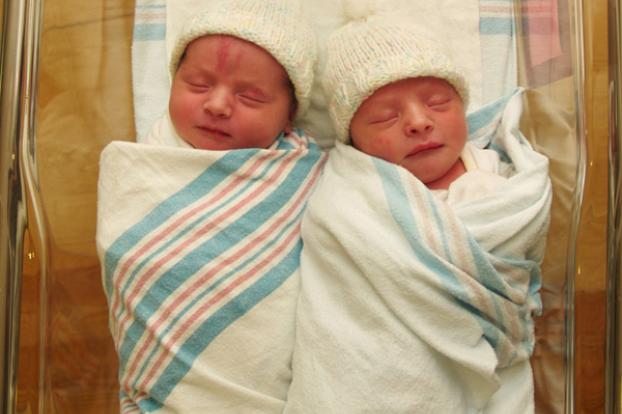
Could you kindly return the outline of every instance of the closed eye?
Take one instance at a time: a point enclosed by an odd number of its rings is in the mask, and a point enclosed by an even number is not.
[[[391,114],[386,114],[379,116],[373,117],[371,118],[369,123],[372,124],[380,124],[392,122],[398,118],[398,114],[396,113],[389,113]]]
[[[187,85],[193,90],[200,91],[204,91],[209,89],[210,87],[210,85],[205,83],[193,82],[189,82],[188,80]]]
[[[238,95],[242,100],[247,102],[250,103],[256,103],[254,104],[260,103],[264,103],[266,102],[264,98],[252,95],[245,94],[241,94],[239,95]]]
[[[434,108],[441,107],[451,102],[452,98],[451,97],[443,96],[434,96],[427,101],[427,105],[430,107]]]

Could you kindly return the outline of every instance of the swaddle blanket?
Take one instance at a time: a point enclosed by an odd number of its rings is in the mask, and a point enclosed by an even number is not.
[[[300,134],[287,134],[271,149],[250,149],[219,152],[121,142],[110,143],[102,152],[99,187],[97,240],[110,312],[110,327],[119,355],[122,412],[202,413],[281,413],[291,376],[291,355],[293,347],[295,306],[299,283],[300,219],[308,197],[320,173],[324,157],[316,145]]]
[[[323,175],[308,204],[302,224],[301,291],[298,307],[292,384],[285,413],[471,413],[475,412],[526,413],[533,411],[533,385],[528,359],[534,344],[532,314],[539,312],[539,269],[548,222],[551,197],[547,158],[533,151],[517,129],[521,108],[521,92],[485,108],[469,118],[475,142],[482,143],[486,136],[489,143],[514,170],[504,186],[479,199],[456,204],[450,209],[406,170],[341,144],[332,149]]]

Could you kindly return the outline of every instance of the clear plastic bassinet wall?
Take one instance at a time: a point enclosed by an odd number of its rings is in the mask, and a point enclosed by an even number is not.
[[[41,2],[24,0],[26,14],[42,6],[36,71],[32,117],[35,157],[24,156],[38,177],[25,181],[28,223],[21,248],[21,282],[19,300],[18,358],[16,368],[17,388],[5,387],[7,413],[118,413],[116,358],[107,323],[107,311],[95,248],[96,196],[99,152],[111,140],[134,140],[131,70],[131,50],[135,4],[132,0],[48,0]],[[550,158],[555,197],[547,253],[543,266],[543,314],[537,321],[537,344],[533,359],[538,413],[597,413],[605,411],[607,175],[608,94],[607,3],[569,0],[479,0],[482,19],[488,17],[500,35],[516,36],[516,82],[529,89],[522,129],[535,147]],[[11,7],[2,1],[2,10],[14,18],[20,14],[9,10],[21,1],[11,0]],[[2,25],[4,44],[9,37],[4,33],[16,27],[7,20]],[[499,10],[509,10],[512,17],[499,18]],[[17,99],[27,115],[27,102]],[[6,204],[2,193],[0,206]]]

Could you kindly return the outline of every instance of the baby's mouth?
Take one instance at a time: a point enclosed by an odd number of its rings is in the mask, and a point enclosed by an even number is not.
[[[413,156],[417,154],[436,149],[441,148],[443,145],[439,143],[433,142],[425,142],[414,147],[408,154],[408,156]]]
[[[232,136],[231,135],[224,131],[216,128],[205,126],[199,126],[198,129],[211,136],[217,138],[229,138]]]

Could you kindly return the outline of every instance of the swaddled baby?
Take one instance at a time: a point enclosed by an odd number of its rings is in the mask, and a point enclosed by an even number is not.
[[[168,112],[158,121],[142,143],[113,142],[102,152],[99,182],[97,243],[110,310],[110,326],[119,356],[121,412],[238,413],[281,413],[291,377],[295,308],[299,285],[300,221],[308,197],[318,179],[325,158],[316,144],[291,122],[308,107],[315,57],[314,34],[302,15],[300,4],[292,0],[209,0],[184,27],[173,49],[170,64],[172,83]]]
[[[520,106],[520,94],[510,100],[489,145],[497,150],[479,148],[467,140],[467,82],[439,44],[412,28],[372,13],[346,23],[329,38],[323,81],[339,142],[330,154],[322,180],[311,197],[302,223],[301,292],[297,310],[297,325],[292,384],[285,413],[419,413],[533,412],[533,383],[529,358],[534,343],[532,314],[539,312],[539,268],[548,221],[551,195],[546,158],[533,151],[516,129]]]
[[[508,175],[508,166],[501,164],[497,153],[489,149],[481,149],[467,142],[467,125],[466,112],[469,90],[466,78],[444,52],[442,46],[423,33],[410,28],[396,26],[376,27],[373,22],[355,23],[343,28],[332,37],[328,49],[328,61],[324,80],[329,96],[330,112],[336,128],[338,141],[348,144],[364,153],[403,167],[411,173],[441,198],[452,204],[465,199],[475,199],[506,181],[498,175]],[[360,78],[352,74],[352,67],[355,74],[364,73]],[[360,36],[368,40],[357,42]]]

